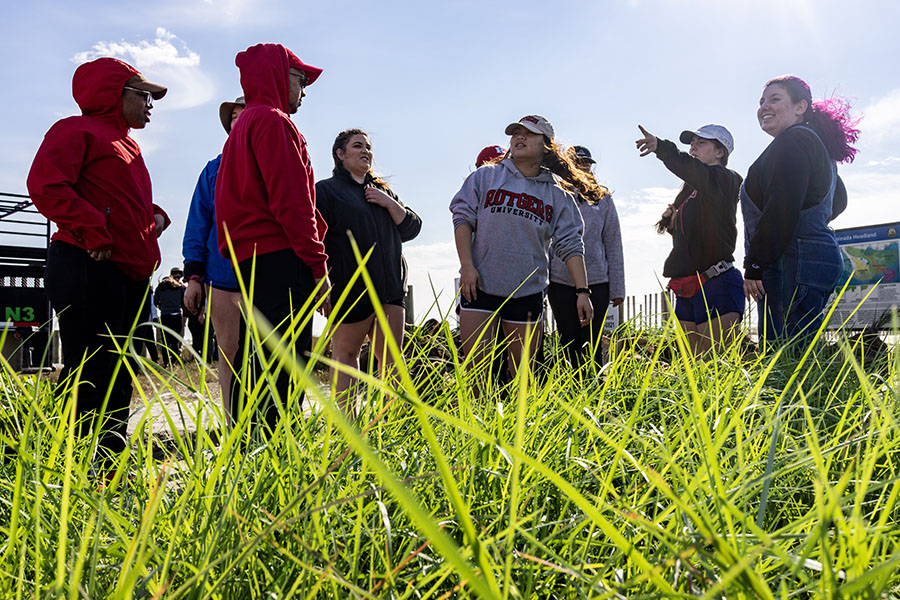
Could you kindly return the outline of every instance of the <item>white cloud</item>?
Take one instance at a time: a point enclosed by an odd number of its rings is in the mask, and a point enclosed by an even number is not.
[[[888,167],[900,164],[900,157],[896,156],[889,156],[880,160],[872,160],[865,163],[865,167]]]
[[[446,241],[427,244],[404,245],[404,255],[409,266],[408,284],[413,285],[415,304],[414,308],[417,322],[428,316],[436,316],[436,310],[445,313],[452,308],[454,299],[454,279],[458,276],[459,264],[454,241]]]
[[[174,34],[162,27],[157,27],[153,41],[142,40],[137,42],[130,42],[123,40],[116,42],[98,42],[89,50],[77,53],[72,59],[75,63],[81,63],[104,56],[111,56],[122,59],[140,70],[148,79],[166,86],[170,89],[164,100],[159,103],[157,112],[190,108],[207,103],[215,97],[216,87],[214,80],[202,70],[200,56],[192,50]]]
[[[900,172],[874,171],[866,168],[849,167],[842,169],[841,175],[848,191],[848,208],[831,224],[835,229],[871,225],[881,223],[900,221],[900,205],[897,201],[897,191],[900,187]]]
[[[900,132],[900,89],[895,89],[862,110],[863,118],[861,125],[864,131],[866,141],[879,142],[886,139],[894,139]]]
[[[626,294],[639,296],[660,291],[660,282],[665,283],[662,274],[663,263],[671,250],[671,238],[667,235],[660,235],[656,232],[655,225],[668,204],[674,201],[680,188],[649,187],[637,190],[624,197],[620,196],[615,199],[622,234],[626,279]]]
[[[673,201],[680,188],[652,187],[646,187],[638,190],[634,192],[623,201],[616,197],[616,202],[618,211],[627,210],[631,210],[637,205],[650,204],[654,206],[661,205],[660,215],[667,205]]]

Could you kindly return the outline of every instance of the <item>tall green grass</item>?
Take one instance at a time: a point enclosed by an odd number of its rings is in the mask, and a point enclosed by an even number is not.
[[[112,483],[102,486],[91,477],[88,441],[75,438],[72,398],[54,398],[52,383],[42,376],[20,376],[2,364],[0,435],[5,451],[0,477],[0,598],[334,598],[875,597],[900,595],[900,485],[895,458],[900,449],[897,350],[864,368],[859,347],[846,341],[795,355],[744,355],[738,344],[702,361],[694,360],[676,327],[647,331],[626,325],[616,333],[608,365],[572,372],[548,339],[548,362],[535,372],[523,369],[512,384],[475,393],[488,365],[466,363],[446,321],[436,333],[416,327],[402,349],[407,361],[386,382],[361,372],[365,398],[355,420],[343,414],[313,371],[324,363],[327,338],[320,339],[309,364],[296,364],[263,321],[254,321],[254,342],[275,349],[273,370],[280,361],[305,388],[314,408],[305,415],[294,396],[283,403],[284,419],[271,437],[256,435],[241,415],[230,432],[178,434],[182,414],[199,412],[222,421],[209,401],[205,373],[193,378],[141,360],[133,375],[144,383],[139,398],[145,408],[158,404],[162,393],[191,389],[161,414],[176,431],[166,458],[158,456],[147,410]],[[251,394],[251,404],[267,397],[266,385]],[[295,318],[306,319],[312,303]]]

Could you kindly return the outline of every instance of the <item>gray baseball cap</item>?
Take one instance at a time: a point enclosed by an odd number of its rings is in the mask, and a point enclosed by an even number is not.
[[[523,117],[518,121],[508,125],[505,130],[505,135],[511,135],[515,128],[520,125],[523,126],[531,132],[541,134],[553,141],[554,135],[554,129],[551,123],[545,117],[538,115],[528,115]]]
[[[715,124],[709,124],[702,127],[697,130],[685,130],[680,135],[680,141],[685,144],[690,144],[694,136],[706,139],[713,139],[719,141],[725,148],[730,156],[733,152],[734,146],[733,138],[730,132],[723,126]]]

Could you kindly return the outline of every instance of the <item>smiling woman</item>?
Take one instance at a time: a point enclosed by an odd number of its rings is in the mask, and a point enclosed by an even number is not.
[[[809,340],[822,324],[824,307],[842,272],[843,262],[834,233],[827,224],[846,207],[846,191],[837,174],[837,162],[852,162],[857,150],[852,146],[860,134],[849,114],[849,104],[837,98],[813,103],[809,86],[797,76],[784,76],[767,81],[760,99],[757,115],[761,128],[775,139],[750,168],[740,193],[745,229],[745,291],[748,298],[758,301],[760,338],[769,342],[792,339],[799,342]]]
[[[397,196],[373,170],[372,144],[368,135],[360,129],[349,129],[338,134],[331,149],[335,167],[333,176],[316,184],[316,204],[328,226],[324,241],[332,284],[331,299],[336,311],[331,320],[337,324],[332,336],[333,358],[340,363],[358,369],[361,348],[367,337],[371,340],[371,347],[383,372],[393,364],[393,358],[385,344],[385,332],[376,318],[374,307],[361,278],[351,281],[359,266],[352,244],[354,240],[362,257],[372,251],[365,266],[386,316],[390,333],[402,347],[407,269],[402,252],[402,243],[415,239],[421,228],[421,218],[401,202]],[[345,372],[332,369],[332,381],[343,405],[353,411],[353,403],[346,393],[354,379]],[[338,302],[345,291],[349,294],[342,306]]]

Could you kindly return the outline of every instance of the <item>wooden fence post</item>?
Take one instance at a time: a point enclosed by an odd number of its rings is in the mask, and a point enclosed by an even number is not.
[[[406,325],[415,325],[415,315],[414,302],[413,285],[408,285],[405,300],[405,321]]]

